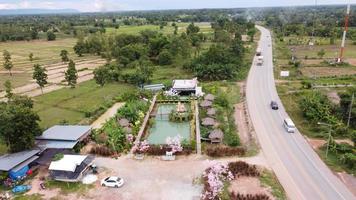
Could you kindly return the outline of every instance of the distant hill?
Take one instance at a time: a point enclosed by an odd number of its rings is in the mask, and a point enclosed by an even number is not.
[[[0,9],[0,16],[9,15],[25,15],[44,14],[66,14],[75,13],[79,13],[79,11],[74,9]]]

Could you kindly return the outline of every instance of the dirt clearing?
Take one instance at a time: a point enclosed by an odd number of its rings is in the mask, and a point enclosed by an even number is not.
[[[300,69],[302,70],[301,71],[304,76],[311,77],[319,77],[332,76],[351,75],[355,75],[356,73],[356,67],[304,67]]]

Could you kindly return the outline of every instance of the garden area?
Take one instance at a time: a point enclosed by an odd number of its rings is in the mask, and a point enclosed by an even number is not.
[[[215,157],[226,156],[232,156],[236,155],[241,156],[245,154],[245,150],[242,146],[240,140],[236,126],[234,116],[234,105],[240,101],[240,97],[239,88],[236,84],[236,82],[212,82],[208,83],[204,83],[203,86],[207,94],[200,102],[199,112],[201,121],[201,136],[204,142],[202,149],[207,155]]]
[[[202,177],[203,189],[202,196],[202,200],[218,200],[216,199],[229,200],[254,199],[258,200],[283,199],[287,199],[286,195],[282,187],[274,175],[266,169],[259,168],[255,165],[251,165],[245,162],[241,161],[230,162],[226,164],[220,163],[216,161],[213,161],[210,167],[205,170]]]

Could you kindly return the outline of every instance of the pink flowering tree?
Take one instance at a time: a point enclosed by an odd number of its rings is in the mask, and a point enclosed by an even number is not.
[[[143,141],[139,141],[134,143],[133,150],[134,153],[141,154],[146,153],[149,148],[150,147],[147,141],[145,140]]]
[[[224,183],[224,181],[229,181],[233,180],[233,175],[229,170],[227,164],[224,164],[215,162],[215,163],[204,172],[203,176],[205,183],[203,194],[201,196],[202,200],[213,200],[217,198],[219,194],[223,191]]]
[[[166,143],[171,149],[173,154],[177,152],[179,152],[183,151],[183,148],[181,144],[182,137],[179,135],[178,135],[174,137],[173,138],[169,137],[166,138]]]

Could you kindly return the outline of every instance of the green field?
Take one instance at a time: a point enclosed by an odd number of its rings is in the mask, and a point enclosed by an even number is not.
[[[140,32],[141,31],[149,29],[149,30],[153,30],[158,31],[164,34],[173,34],[174,32],[174,27],[170,25],[172,24],[170,23],[169,22],[167,26],[166,26],[161,30],[159,26],[157,25],[152,25],[132,26],[122,26],[121,25],[119,29],[111,28],[107,28],[106,31],[107,33],[130,34],[139,34]],[[200,32],[205,33],[211,33],[212,29],[210,23],[196,23],[194,24],[200,27]],[[178,33],[180,33],[185,32],[187,27],[190,23],[176,23],[178,27]]]
[[[85,112],[90,112],[95,110],[104,104],[110,104],[110,102],[121,94],[134,88],[135,87],[125,84],[118,84],[116,83],[108,84],[103,87],[98,86],[94,81],[88,81],[77,85],[77,87],[73,89],[67,88],[59,90],[40,96],[34,98],[35,104],[34,109],[39,115],[41,119],[40,126],[43,128],[47,128],[54,125],[59,123],[65,119],[69,124],[75,124],[81,122],[85,117]]]
[[[0,42],[0,61],[1,65],[0,68],[0,91],[3,89],[3,85],[6,80],[10,80],[13,87],[16,87],[24,85],[29,82],[32,78],[32,69],[34,64],[47,64],[60,63],[61,61],[59,54],[61,50],[66,49],[69,53],[69,57],[74,60],[78,60],[98,58],[94,56],[87,56],[80,58],[73,52],[73,47],[78,39],[72,38],[68,38],[66,39],[59,39],[55,41],[40,40],[28,41],[4,42]],[[14,72],[12,77],[6,71],[2,66],[3,60],[2,52],[5,50],[9,51],[12,57],[13,67],[12,71]],[[29,59],[29,54],[32,52],[34,55],[35,60],[31,62]]]

